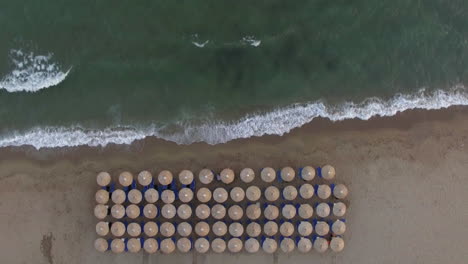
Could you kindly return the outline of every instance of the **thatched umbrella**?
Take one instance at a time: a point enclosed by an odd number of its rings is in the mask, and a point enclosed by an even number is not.
[[[233,220],[240,220],[242,218],[243,214],[243,209],[238,205],[233,205],[228,209],[228,213],[229,217]]]
[[[177,247],[180,252],[185,253],[189,252],[191,248],[192,247],[191,242],[189,239],[184,237],[185,238],[180,238],[177,242]]]
[[[245,194],[244,190],[240,187],[235,187],[231,190],[230,195],[231,199],[236,202],[240,202],[245,198]]]
[[[259,251],[260,245],[257,239],[253,238],[250,238],[246,240],[244,244],[245,250],[249,253],[255,253]]]
[[[153,238],[149,238],[144,241],[143,247],[146,252],[150,254],[151,254],[155,253],[158,249],[158,245],[157,241]]]
[[[217,204],[213,206],[211,210],[212,217],[219,220],[224,218],[226,214],[226,209],[223,205],[219,204]]]
[[[306,237],[310,236],[313,231],[313,227],[311,223],[306,221],[301,221],[298,226],[298,233],[302,236]]]
[[[126,214],[129,218],[133,219],[137,218],[140,214],[140,209],[137,205],[131,204],[126,208]]]
[[[113,239],[111,243],[111,248],[112,252],[117,253],[122,253],[125,249],[125,244],[123,239]]]
[[[346,206],[345,204],[341,202],[338,202],[333,204],[333,214],[338,217],[341,217],[345,215],[346,211]]]
[[[227,226],[224,222],[220,221],[218,221],[213,224],[212,229],[213,233],[217,236],[224,236],[227,232]]]
[[[181,202],[186,203],[190,203],[188,202],[192,201],[194,195],[192,190],[189,188],[182,188],[179,192],[178,196],[181,201]]]
[[[232,183],[234,181],[235,177],[234,171],[232,169],[226,168],[227,169],[223,169],[220,174],[220,178],[223,183],[228,184]]]
[[[259,224],[255,222],[252,222],[247,225],[246,230],[247,235],[251,237],[257,237],[259,236],[261,232],[261,228],[260,224]]]
[[[204,187],[203,187],[199,189],[197,193],[197,198],[200,202],[205,203],[209,202],[210,201],[212,197],[212,193],[211,192],[208,188]]]
[[[127,242],[127,247],[129,251],[129,252],[136,253],[140,251],[141,249],[141,243],[139,239],[134,238],[130,238]]]
[[[171,238],[165,238],[167,239],[163,239],[160,244],[160,251],[165,254],[169,254],[173,252],[174,252],[176,246],[175,245],[175,244]]]
[[[125,202],[126,196],[125,192],[123,190],[119,189],[112,191],[111,197],[112,201],[116,204],[121,204]]]
[[[114,204],[111,209],[111,213],[112,217],[116,219],[120,219],[124,217],[125,215],[125,208],[124,206],[119,204]]]
[[[162,216],[167,219],[173,219],[176,214],[176,209],[174,205],[172,204],[166,204],[162,206],[161,212]]]
[[[266,219],[271,220],[275,220],[279,215],[279,211],[278,207],[277,207],[273,205],[267,205],[267,206],[264,210],[264,215]]]
[[[284,167],[281,171],[280,175],[281,175],[282,180],[286,182],[290,182],[294,179],[295,175],[295,170],[290,167]]]
[[[281,240],[280,247],[284,253],[289,253],[293,251],[295,247],[295,244],[293,239],[289,238],[285,238]]]
[[[310,181],[314,179],[315,178],[316,172],[314,168],[310,166],[306,166],[302,169],[301,174],[301,178],[306,181]]]
[[[263,230],[266,235],[269,236],[273,236],[277,234],[279,228],[277,223],[272,221],[267,221],[269,222],[265,223]]]
[[[175,231],[175,226],[170,222],[165,222],[161,224],[159,230],[162,236],[166,237],[170,237],[174,235],[176,230]]]
[[[133,176],[130,172],[126,171],[123,171],[119,176],[119,182],[122,186],[127,187],[131,185],[133,181]]]
[[[151,221],[150,222],[146,222],[143,229],[144,229],[144,233],[149,237],[153,237],[156,236],[159,230],[159,229],[156,223]]]
[[[274,181],[276,177],[276,173],[274,169],[270,167],[266,167],[261,170],[261,179],[265,182],[270,183]]]
[[[326,179],[327,180],[332,180],[335,176],[336,175],[335,168],[330,165],[324,165],[321,170],[322,178]]]
[[[330,208],[328,204],[326,203],[321,203],[317,205],[316,210],[316,214],[320,217],[324,218],[328,216],[329,216],[330,212]]]
[[[216,238],[212,241],[211,246],[212,250],[216,253],[221,253],[225,251],[226,247],[226,242],[222,239],[220,238]]]
[[[249,201],[256,201],[260,199],[261,195],[261,189],[256,186],[249,186],[246,190],[246,196]]]
[[[209,241],[205,238],[201,237],[203,238],[198,238],[195,242],[195,248],[197,252],[201,253],[205,253],[209,250],[210,246],[210,245]]]
[[[264,194],[265,194],[265,198],[269,201],[272,202],[276,201],[279,197],[280,196],[280,192],[278,188],[274,186],[270,186],[266,188]]]
[[[210,227],[208,223],[201,221],[202,222],[198,222],[195,226],[195,232],[198,236],[202,237],[207,236],[210,230]]]
[[[185,237],[189,236],[192,232],[192,228],[191,224],[190,224],[186,222],[183,222],[177,225],[177,232],[178,232],[180,236]]]
[[[309,204],[301,204],[298,210],[298,212],[299,216],[303,219],[308,219],[312,217],[313,215],[313,207]]]
[[[330,247],[332,251],[337,252],[341,252],[344,248],[344,240],[340,237],[332,237],[331,241],[330,242]]]
[[[117,222],[119,221],[112,223],[111,227],[111,231],[112,235],[116,237],[120,237],[124,235],[126,230],[125,225],[121,222]]]
[[[223,203],[227,200],[228,196],[228,193],[225,188],[219,187],[213,191],[213,199],[218,203]]]
[[[128,200],[131,202],[129,203],[138,204],[142,201],[142,194],[139,190],[135,189],[133,189],[129,191],[128,196]]]
[[[141,228],[140,224],[136,223],[130,223],[127,227],[127,232],[130,236],[135,237],[139,236],[141,233]]]
[[[255,175],[254,171],[250,168],[245,168],[241,171],[240,176],[241,180],[246,183],[249,183],[253,181],[255,177]]]
[[[199,178],[200,182],[204,184],[208,184],[212,182],[214,178],[214,175],[212,171],[208,169],[202,169],[199,173]]]
[[[108,206],[100,204],[99,204],[95,206],[94,211],[95,216],[99,219],[103,219],[107,216],[108,212]]]
[[[282,211],[282,215],[287,219],[291,219],[295,217],[296,215],[296,207],[290,204],[287,204],[283,206]]]
[[[281,224],[280,228],[280,232],[283,236],[287,237],[291,236],[294,232],[294,225],[290,222],[285,222]]]
[[[274,239],[268,238],[266,238],[263,242],[262,247],[265,252],[270,254],[274,253],[277,249],[277,243]]]
[[[325,185],[319,185],[317,191],[317,195],[319,198],[324,200],[329,198],[331,194],[331,190],[330,186],[323,184]]]
[[[347,187],[343,184],[336,184],[333,190],[333,194],[336,198],[340,199],[344,199],[348,195],[348,191]]]
[[[153,204],[146,204],[143,209],[143,213],[145,217],[149,219],[153,219],[157,216],[158,212],[158,211],[157,207]]]
[[[296,199],[298,193],[296,188],[294,186],[290,185],[288,186],[286,186],[283,190],[283,195],[285,199],[291,201],[295,199]]]
[[[178,207],[177,212],[178,217],[184,220],[188,219],[192,214],[192,210],[190,206],[186,204],[182,204]]]
[[[254,220],[258,219],[261,215],[261,211],[262,211],[259,205],[259,203],[255,204],[252,204],[248,206],[246,210],[246,214],[249,219]]]
[[[189,185],[193,182],[194,178],[194,177],[193,173],[189,170],[182,170],[179,174],[179,180],[181,184],[185,185]]]
[[[151,189],[146,190],[144,194],[145,198],[145,200],[149,203],[153,203],[157,202],[159,198],[159,194],[157,190],[153,188],[149,188]]]
[[[138,181],[138,183],[142,186],[148,186],[152,181],[152,175],[149,171],[145,170],[144,170],[140,172],[137,177]]]
[[[210,208],[205,204],[201,204],[197,206],[195,214],[200,219],[205,219],[209,217],[210,213]]]
[[[106,236],[109,232],[109,224],[110,223],[101,221],[96,224],[96,233],[100,236]]]
[[[328,234],[330,230],[329,224],[323,221],[318,221],[315,226],[315,232],[320,236],[324,236]]]
[[[346,230],[346,226],[345,222],[344,222],[340,220],[336,220],[332,225],[332,232],[336,235],[340,235],[344,234]]]
[[[96,250],[100,252],[104,252],[107,251],[109,246],[108,243],[105,239],[101,238],[97,238],[94,243],[94,246]]]
[[[173,180],[173,176],[171,172],[167,170],[164,170],[160,172],[158,176],[158,182],[162,185],[167,185],[171,184]]]
[[[242,235],[244,231],[244,228],[241,223],[235,222],[229,225],[229,233],[234,237],[238,237],[242,236]]]
[[[161,201],[162,199],[163,203],[170,204],[174,202],[175,200],[175,194],[173,190],[165,189],[161,194]]]
[[[307,183],[302,185],[301,186],[299,190],[300,196],[305,199],[309,199],[313,197],[315,191],[313,186],[310,184]]]
[[[231,238],[228,242],[228,247],[229,251],[233,253],[237,253],[241,251],[243,247],[243,245],[242,241],[238,238]]]
[[[307,238],[301,237],[297,244],[297,246],[298,250],[302,253],[306,253],[310,251],[312,247],[312,242]]]
[[[111,181],[111,177],[109,173],[107,172],[99,172],[97,176],[97,184],[100,186],[104,187],[109,185]]]
[[[314,242],[313,244],[314,248],[317,252],[321,253],[325,252],[328,248],[328,241],[321,237],[317,237]]]

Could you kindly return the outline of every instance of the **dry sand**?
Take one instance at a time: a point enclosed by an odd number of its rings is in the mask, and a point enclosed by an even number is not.
[[[282,137],[274,136],[240,140],[214,146],[203,144],[182,146],[154,139],[141,140],[130,146],[110,146],[103,149],[85,147],[64,149],[46,149],[38,151],[28,147],[0,149],[0,263],[222,263],[404,263],[466,263],[468,259],[468,203],[464,195],[468,190],[468,108],[454,107],[447,110],[435,111],[411,111],[389,118],[376,118],[370,121],[353,120],[335,123],[324,120],[317,120]],[[181,254],[165,255],[97,253],[93,247],[96,220],[93,215],[96,172],[107,170],[114,174],[126,169],[136,172],[146,168],[155,171],[163,169],[179,170],[184,169],[198,170],[204,166],[219,170],[227,166],[235,169],[237,173],[244,167],[260,168],[265,166],[280,167],[288,165],[296,167],[310,164],[316,166],[332,163],[337,169],[337,179],[350,187],[350,207],[347,213],[348,228],[345,236],[346,248],[341,254],[326,253],[321,255],[315,252],[301,254],[296,251],[290,254],[277,253],[273,255],[261,254]]]

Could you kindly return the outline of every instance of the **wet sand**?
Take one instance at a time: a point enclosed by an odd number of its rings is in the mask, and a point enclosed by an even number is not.
[[[284,136],[265,136],[260,138],[242,139],[214,146],[200,143],[184,146],[151,138],[136,142],[129,146],[109,146],[105,148],[93,148],[85,147],[35,150],[29,147],[0,149],[0,255],[3,263],[154,263],[158,262],[177,263],[309,263],[313,262],[336,263],[465,263],[468,258],[468,204],[463,196],[468,189],[468,107],[453,107],[445,110],[431,111],[408,111],[390,118],[375,118],[369,121],[352,120],[334,123],[324,120],[317,120]],[[334,165],[337,170],[337,180],[348,185],[350,190],[345,250],[338,254],[313,252],[302,254],[296,251],[290,254],[278,253],[271,255],[263,253],[253,254],[198,254],[194,253],[165,255],[99,253],[94,250],[95,228],[94,208],[95,176],[102,169],[115,175],[124,169],[136,173],[144,168],[153,171],[190,169],[196,171],[206,166],[218,171],[225,167],[231,167],[238,173],[242,167],[251,167],[257,171],[262,167],[269,166],[277,168],[287,165],[297,167],[308,165],[320,166],[328,163]]]

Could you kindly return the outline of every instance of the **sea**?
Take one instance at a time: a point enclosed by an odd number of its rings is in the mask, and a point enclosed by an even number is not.
[[[147,137],[155,137],[181,144],[200,142],[219,144],[235,139],[272,135],[282,135],[319,117],[337,122],[354,118],[366,120],[376,116],[390,116],[409,109],[438,109],[458,105],[468,105],[468,92],[465,87],[468,80],[468,0],[334,0],[255,1],[191,0],[157,0],[127,1],[93,0],[70,1],[64,0],[16,1],[1,1],[0,10],[0,147],[30,145],[38,149],[43,148],[89,145],[128,144]]]

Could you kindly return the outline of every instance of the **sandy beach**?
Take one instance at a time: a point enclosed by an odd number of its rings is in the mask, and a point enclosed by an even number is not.
[[[221,263],[350,263],[465,263],[468,258],[468,204],[463,196],[468,187],[468,107],[453,107],[435,111],[417,110],[404,112],[393,117],[375,118],[369,121],[352,120],[333,123],[320,118],[283,136],[270,136],[237,140],[214,146],[205,144],[179,145],[152,138],[136,142],[129,146],[108,146],[104,148],[84,147],[36,150],[30,147],[0,149],[0,254],[2,263],[192,263],[200,264]],[[345,236],[346,248],[339,255],[329,252],[321,255],[315,252],[301,254],[296,251],[290,254],[277,253],[273,255],[263,253],[253,254],[198,254],[194,253],[165,255],[97,253],[93,246],[96,220],[93,214],[96,173],[105,170],[115,175],[125,169],[136,173],[144,169],[155,171],[166,169],[177,171],[188,169],[195,171],[208,167],[218,171],[227,166],[238,172],[245,166],[258,170],[266,165],[278,168],[286,165],[297,167],[306,165],[321,166],[328,163],[334,165],[337,171],[337,180],[348,185],[350,190],[350,206],[347,214],[348,228]]]

